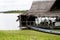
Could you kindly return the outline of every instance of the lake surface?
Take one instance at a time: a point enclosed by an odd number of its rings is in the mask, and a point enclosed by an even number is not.
[[[13,13],[9,14],[6,14],[0,13],[0,30],[19,30],[19,22],[17,22],[16,23],[17,17],[19,14],[11,14]]]

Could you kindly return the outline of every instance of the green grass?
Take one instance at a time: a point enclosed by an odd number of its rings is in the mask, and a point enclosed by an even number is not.
[[[30,30],[19,30],[7,31],[1,31],[0,29],[0,40],[60,40],[60,35],[57,35],[45,33],[36,31]]]

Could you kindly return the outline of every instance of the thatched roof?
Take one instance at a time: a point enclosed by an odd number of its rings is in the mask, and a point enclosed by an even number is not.
[[[59,16],[60,18],[60,11],[52,11],[54,10],[50,11],[52,9],[56,9],[54,6],[58,7],[57,6],[56,2],[57,3],[56,1],[33,1],[31,8],[28,12],[27,10],[27,14],[26,12],[25,15],[29,15],[42,16]],[[59,2],[60,2],[60,1],[59,0]]]

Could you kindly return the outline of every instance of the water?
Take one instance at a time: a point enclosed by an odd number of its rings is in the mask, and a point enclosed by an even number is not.
[[[16,22],[17,16],[20,14],[6,14],[0,13],[0,30],[19,30],[19,22]]]

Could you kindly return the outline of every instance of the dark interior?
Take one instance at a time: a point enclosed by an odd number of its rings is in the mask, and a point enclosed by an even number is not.
[[[56,22],[60,22],[60,17],[56,16]]]
[[[26,24],[30,25],[34,25],[35,19],[36,18],[38,17],[31,15],[30,15],[27,21],[29,22]]]
[[[50,11],[60,10],[60,0],[56,0],[52,7],[51,7]]]
[[[21,24],[22,26],[33,25],[36,17],[32,15],[26,16],[28,15],[21,15]]]
[[[26,26],[26,23],[28,16],[24,15],[21,15],[21,25]]]

